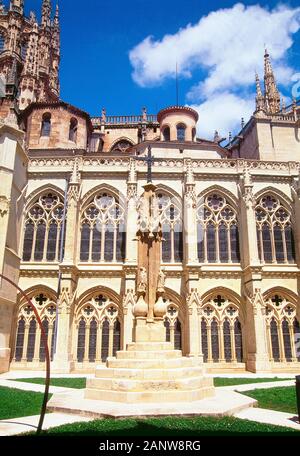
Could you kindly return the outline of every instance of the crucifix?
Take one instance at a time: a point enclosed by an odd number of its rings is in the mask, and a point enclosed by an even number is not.
[[[156,324],[162,317],[166,311],[166,305],[161,298],[164,290],[158,291],[159,276],[161,268],[161,251],[162,233],[160,219],[160,212],[156,196],[156,187],[152,182],[152,166],[155,160],[151,152],[151,146],[148,146],[148,153],[146,157],[136,157],[136,160],[140,160],[147,163],[147,184],[143,186],[144,192],[140,200],[138,209],[139,213],[137,238],[138,242],[138,269],[139,273],[137,278],[138,284],[137,291],[139,307],[137,306],[135,316],[146,320],[144,330],[149,333],[152,324],[152,330]],[[144,311],[140,310],[144,307]]]
[[[137,160],[142,161],[147,163],[147,183],[152,183],[152,166],[155,160],[155,158],[152,154],[151,146],[149,144],[148,148],[148,152],[146,157],[133,157]]]

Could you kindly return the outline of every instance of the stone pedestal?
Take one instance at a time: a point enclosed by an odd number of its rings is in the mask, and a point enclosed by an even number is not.
[[[142,342],[165,342],[165,328],[163,323],[163,319],[159,318],[156,318],[152,320],[148,320],[145,316],[136,318],[135,335],[135,340],[137,343]]]
[[[126,351],[118,351],[115,358],[108,358],[106,367],[97,367],[95,378],[87,379],[87,387],[84,394],[85,399],[90,399],[128,404],[133,403],[158,403],[191,402],[214,396],[215,392],[213,385],[213,378],[203,376],[203,364],[199,358],[184,358],[180,350],[174,350],[170,342],[140,341],[128,345]],[[138,334],[144,339],[148,337],[155,338],[161,335],[160,330],[163,325],[154,323],[153,327],[142,320],[138,320]]]

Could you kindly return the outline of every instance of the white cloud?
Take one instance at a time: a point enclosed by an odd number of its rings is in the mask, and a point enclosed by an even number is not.
[[[217,94],[209,98],[209,99],[198,105],[191,105],[191,107],[197,110],[199,114],[198,129],[198,135],[203,138],[212,139],[216,129],[222,135],[228,136],[229,131],[239,131],[241,124],[241,119],[243,116],[246,122],[254,110],[254,103],[252,98],[242,98],[234,94],[228,92],[224,92],[221,94]]]
[[[193,81],[193,85],[187,94],[187,100],[197,105],[200,111],[205,109],[206,114],[217,118],[214,113],[219,111],[209,108],[207,104],[218,99],[229,102],[228,109],[237,106],[237,97],[228,97],[230,93],[238,93],[240,89],[253,91],[254,85],[254,74],[255,70],[262,74],[263,66],[263,53],[265,44],[272,55],[273,67],[279,83],[285,84],[289,83],[294,70],[287,64],[286,51],[293,45],[293,36],[300,28],[300,8],[291,8],[282,4],[271,10],[258,5],[248,6],[239,3],[231,8],[217,10],[200,19],[198,23],[194,25],[189,24],[173,35],[166,35],[160,40],[156,40],[150,35],[130,51],[130,60],[133,67],[133,79],[141,86],[153,86],[160,85],[168,78],[174,77],[177,61],[180,76],[186,78],[191,77],[195,69],[201,69],[204,74],[202,81]],[[226,112],[225,105],[221,108],[225,117],[232,118],[232,114]],[[204,122],[210,123],[210,118],[205,118]],[[248,105],[247,99],[244,104]]]

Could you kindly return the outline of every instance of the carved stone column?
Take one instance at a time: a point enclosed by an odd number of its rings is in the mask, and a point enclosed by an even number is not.
[[[126,263],[137,264],[138,256],[138,244],[136,240],[137,226],[137,186],[136,165],[136,161],[131,158],[129,168],[129,175],[127,185],[127,203],[126,226]]]
[[[191,292],[187,299],[188,315],[188,324],[189,332],[188,336],[189,344],[189,356],[195,356],[203,358],[201,343],[201,317],[200,312],[201,304],[201,300],[199,295],[197,289],[191,289]]]
[[[80,230],[78,229],[79,225],[79,209],[80,187],[80,182],[79,163],[77,158],[75,158],[73,170],[69,184],[67,196],[67,213],[66,218],[65,239],[64,258],[63,262],[66,264],[76,264],[76,255],[77,237]]]
[[[71,285],[67,285],[68,281],[63,281],[66,285],[62,287],[61,293],[58,299],[58,321],[56,321],[57,329],[56,351],[54,357],[52,365],[52,372],[59,373],[67,373],[72,371],[74,367],[74,362],[72,356],[72,307],[74,300],[74,294]],[[68,279],[65,275],[64,279]]]
[[[194,264],[198,262],[197,239],[197,200],[195,190],[195,184],[194,177],[191,160],[186,160],[185,166],[186,170],[186,176],[184,193],[183,222],[183,233],[185,257],[185,262],[188,264]]]
[[[270,362],[270,357],[268,351],[268,347],[267,328],[265,318],[265,307],[263,297],[260,289],[256,288],[253,294],[246,297],[246,330],[247,350],[246,369],[252,372],[261,372],[270,371],[271,367]]]
[[[122,345],[121,349],[124,350],[126,349],[127,345],[133,341],[133,331],[134,321],[133,312],[133,308],[136,302],[134,290],[132,287],[132,289],[128,288],[124,297],[123,302],[123,313],[124,317],[123,326],[123,330]],[[135,271],[133,271],[133,278],[135,282]],[[126,285],[128,285],[128,280],[127,278]],[[133,285],[135,286],[135,283]]]
[[[241,239],[240,245],[241,249],[241,260],[245,269],[249,266],[256,266],[260,264],[258,252],[257,241],[255,211],[255,198],[253,194],[253,185],[251,175],[246,167],[241,178],[239,187],[241,195],[240,202],[240,224],[241,228],[239,231]]]

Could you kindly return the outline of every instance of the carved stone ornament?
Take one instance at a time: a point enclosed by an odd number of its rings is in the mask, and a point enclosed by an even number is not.
[[[5,196],[0,196],[0,216],[4,217],[3,216],[8,213],[10,206],[10,200]]]

